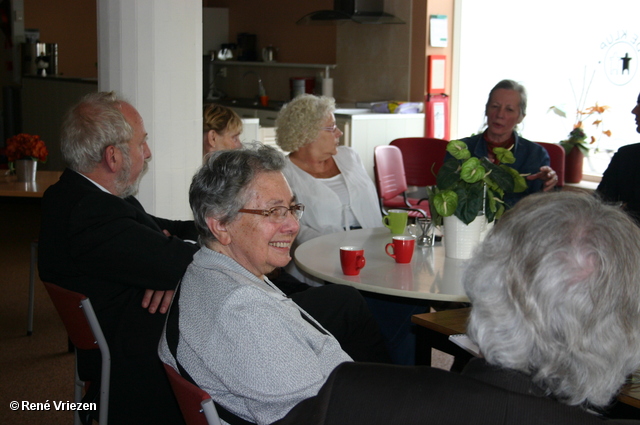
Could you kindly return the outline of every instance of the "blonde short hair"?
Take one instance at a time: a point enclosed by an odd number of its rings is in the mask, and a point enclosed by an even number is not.
[[[229,108],[218,104],[209,104],[204,106],[203,115],[203,133],[207,133],[212,130],[219,134],[223,134],[227,130],[233,131],[236,130],[242,133],[243,126],[241,118],[236,112]]]
[[[281,109],[276,120],[276,143],[283,150],[287,152],[294,152],[303,146],[316,140],[326,119],[335,109],[335,99],[324,96],[316,96],[308,94],[303,94],[295,98]]]

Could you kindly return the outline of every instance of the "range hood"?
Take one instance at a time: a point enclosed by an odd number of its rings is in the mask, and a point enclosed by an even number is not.
[[[383,11],[383,4],[384,0],[334,0],[334,9],[317,11],[306,15],[297,21],[297,24],[302,25],[334,24],[343,22],[352,21],[362,24],[404,24],[405,22],[398,18]]]

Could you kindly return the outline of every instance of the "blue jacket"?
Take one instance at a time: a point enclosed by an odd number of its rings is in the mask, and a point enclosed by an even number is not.
[[[534,174],[540,171],[540,167],[550,165],[550,160],[547,151],[542,146],[514,134],[515,138],[515,143],[513,151],[516,161],[514,164],[508,164],[522,174]],[[473,156],[480,158],[488,156],[487,145],[482,133],[459,140],[465,142]],[[512,207],[517,201],[530,194],[541,191],[543,187],[543,180],[536,179],[532,181],[527,180],[528,189],[522,192],[518,193],[505,194],[505,203]],[[446,158],[450,157],[448,153]]]

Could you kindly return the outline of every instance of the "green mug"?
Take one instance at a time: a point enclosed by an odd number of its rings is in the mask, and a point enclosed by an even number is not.
[[[383,217],[383,224],[390,229],[392,234],[398,234],[396,235],[404,234],[407,223],[408,217],[408,212],[404,210],[396,209],[389,210],[387,215]]]

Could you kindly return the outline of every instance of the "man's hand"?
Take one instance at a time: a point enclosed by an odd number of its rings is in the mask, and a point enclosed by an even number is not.
[[[150,289],[146,289],[142,302],[142,307],[146,309],[152,314],[158,311],[163,314],[167,312],[169,308],[174,294],[174,290],[162,291],[155,291]]]
[[[549,191],[553,189],[558,182],[558,178],[556,173],[551,167],[547,166],[542,166],[539,172],[535,174],[530,175],[525,178],[528,180],[532,180],[539,179],[544,181],[543,191]]]

